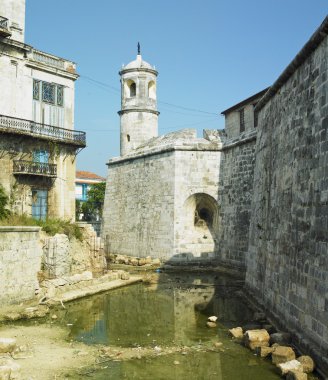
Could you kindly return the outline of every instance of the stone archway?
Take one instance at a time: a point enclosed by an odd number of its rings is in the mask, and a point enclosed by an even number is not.
[[[193,257],[209,258],[214,257],[217,245],[219,210],[217,201],[211,196],[205,193],[196,193],[187,198],[183,206],[183,211],[181,223],[183,230],[181,235],[180,250],[179,248],[180,253],[186,253]]]

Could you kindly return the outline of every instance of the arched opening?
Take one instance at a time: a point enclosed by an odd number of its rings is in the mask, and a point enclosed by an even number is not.
[[[156,85],[154,81],[150,81],[148,84],[148,97],[154,99],[156,99]]]
[[[219,208],[218,203],[211,195],[204,193],[196,193],[187,198],[183,206],[182,218],[178,224],[182,227],[178,227],[180,231],[177,236],[181,241],[176,243],[182,247],[178,250],[182,253],[184,252],[196,257],[210,258],[216,255],[215,254],[217,249],[217,241],[219,225]]]
[[[130,97],[135,97],[136,95],[136,85],[133,81],[129,87],[130,91]]]
[[[133,80],[129,79],[126,82],[125,80],[124,86],[125,96],[128,98],[135,97],[136,95],[136,84]]]

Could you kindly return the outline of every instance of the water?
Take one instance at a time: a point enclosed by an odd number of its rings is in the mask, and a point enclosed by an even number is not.
[[[209,380],[213,379],[220,380],[272,380],[280,378],[270,361],[256,357],[252,352],[230,338],[227,331],[229,327],[242,326],[251,321],[253,313],[240,296],[240,290],[243,284],[238,280],[216,274],[203,274],[191,273],[185,274],[165,273],[160,275],[159,284],[148,286],[141,284],[131,286],[70,303],[60,317],[61,321],[70,328],[69,338],[89,344],[102,344],[110,347],[112,355],[103,359],[101,364],[71,376],[75,379],[119,380],[124,379],[161,380]],[[215,329],[206,327],[207,318],[212,315],[217,315],[220,321]],[[214,346],[219,342],[223,344]]]

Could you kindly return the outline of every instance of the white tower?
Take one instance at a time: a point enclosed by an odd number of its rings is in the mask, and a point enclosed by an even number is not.
[[[158,115],[156,97],[156,85],[157,71],[148,63],[142,60],[140,52],[140,46],[138,43],[138,54],[136,59],[123,67],[119,74],[121,77],[121,110],[118,112],[120,116],[120,155],[124,156],[151,138],[158,136]]]

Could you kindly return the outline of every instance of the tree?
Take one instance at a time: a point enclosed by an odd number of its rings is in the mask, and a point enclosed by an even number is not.
[[[81,206],[82,211],[84,215],[84,219],[88,221],[93,220],[98,220],[99,217],[101,217],[102,213],[105,195],[106,182],[100,182],[102,183],[93,184],[88,191],[87,196],[87,201],[83,202]]]

